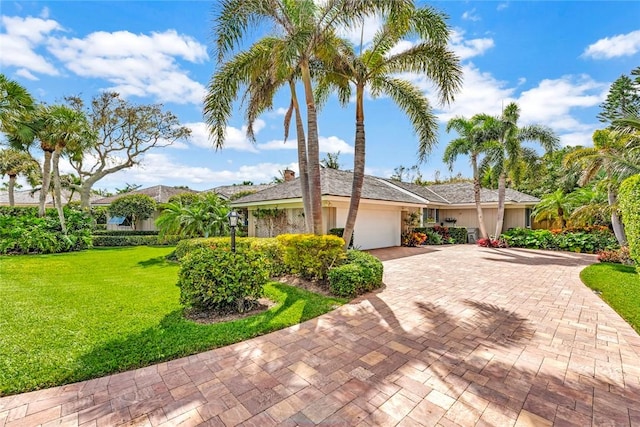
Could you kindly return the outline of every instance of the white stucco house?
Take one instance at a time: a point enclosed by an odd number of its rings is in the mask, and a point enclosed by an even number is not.
[[[473,229],[478,227],[473,194],[473,184],[464,183],[423,186],[370,176],[365,176],[361,200],[354,232],[354,246],[361,249],[370,249],[395,246],[399,246],[405,219],[410,213],[417,213],[422,226],[436,225],[459,226]],[[289,171],[285,182],[238,199],[231,203],[232,208],[247,210],[248,236],[269,237],[284,233],[295,233],[304,231],[303,207],[299,180]],[[321,169],[321,184],[323,215],[323,231],[345,227],[351,193],[352,173],[331,169]],[[508,188],[506,197],[504,229],[530,226],[530,210],[540,199]],[[497,190],[482,189],[481,197],[487,229],[495,227],[497,211]]]

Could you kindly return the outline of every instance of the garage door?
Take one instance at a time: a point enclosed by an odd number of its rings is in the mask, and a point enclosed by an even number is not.
[[[361,249],[372,249],[385,247],[398,246],[400,245],[401,222],[399,210],[379,210],[359,209],[354,234],[354,247]]]

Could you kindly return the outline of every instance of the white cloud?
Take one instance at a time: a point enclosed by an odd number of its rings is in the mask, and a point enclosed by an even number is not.
[[[464,20],[477,21],[481,20],[480,16],[477,13],[475,8],[472,9],[467,11],[465,11],[462,15],[462,19]]]
[[[37,77],[32,74],[29,70],[22,68],[18,70],[17,70],[15,74],[22,77],[27,79],[36,81],[39,80]]]
[[[573,132],[560,135],[560,144],[563,146],[592,146],[592,136],[594,131],[601,126],[597,125],[591,125],[592,130],[585,132]]]
[[[379,16],[367,16],[362,23],[352,25],[347,28],[343,28],[338,31],[338,34],[352,42],[356,46],[360,46],[361,41],[364,46],[365,46],[372,42],[376,32],[383,26],[383,19]]]
[[[49,51],[66,65],[67,69],[82,77],[105,79],[114,85],[107,89],[119,92],[124,96],[152,96],[162,102],[188,103],[201,104],[206,91],[203,85],[189,78],[188,73],[178,66],[176,57],[191,62],[200,63],[208,59],[205,46],[189,36],[179,34],[172,29],[161,33],[154,32],[150,35],[136,34],[127,31],[107,32],[94,32],[83,38],[58,38],[49,40]]]
[[[450,48],[459,56],[462,61],[476,56],[482,56],[486,51],[494,46],[494,41],[490,38],[486,38],[464,39],[464,31],[457,29],[459,30],[453,30],[450,37]]]
[[[621,34],[611,37],[606,37],[597,41],[586,48],[582,56],[586,57],[590,57],[594,59],[607,59],[624,56],[631,56],[639,52],[640,52],[640,30],[636,30],[626,34]]]
[[[231,126],[227,126],[226,131],[225,143],[223,149],[230,149],[240,151],[245,151],[257,153],[258,149],[246,136],[247,127],[245,126],[239,129]],[[210,138],[207,124],[203,122],[197,122],[195,123],[186,123],[185,126],[189,127],[192,131],[190,140],[190,144],[203,148],[207,148],[214,149]],[[267,124],[262,120],[258,118],[254,124],[254,133],[257,135]]]
[[[319,139],[319,151],[323,153],[334,153],[339,151],[342,154],[351,154],[354,152],[354,148],[341,139],[335,136],[326,137],[320,136]],[[272,140],[265,143],[256,144],[259,150],[274,150],[289,149],[293,150],[297,149],[297,141],[294,139],[290,139],[286,141],[280,140]]]
[[[35,49],[44,42],[51,32],[62,30],[62,27],[54,20],[29,17],[27,18],[2,16],[0,20],[5,32],[0,35],[0,46],[2,46],[2,55],[0,55],[0,64],[1,68],[12,67],[18,67],[26,71],[40,73],[50,75],[58,75],[58,72],[52,63],[40,54],[36,53]]]

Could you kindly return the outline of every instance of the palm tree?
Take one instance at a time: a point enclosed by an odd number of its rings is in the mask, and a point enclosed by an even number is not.
[[[485,227],[483,214],[480,197],[481,186],[480,179],[480,174],[478,168],[478,158],[482,153],[484,149],[484,141],[480,135],[482,121],[476,115],[469,120],[462,117],[457,117],[450,120],[447,125],[447,133],[452,129],[457,131],[460,137],[453,140],[446,147],[443,157],[443,161],[449,165],[451,171],[453,164],[459,155],[469,155],[473,173],[474,193],[474,197],[481,239],[489,237]]]
[[[603,191],[598,184],[593,187],[582,187],[578,188],[570,194],[575,206],[569,218],[572,226],[606,225],[610,226],[611,210],[608,204],[606,191]]]
[[[9,179],[7,190],[8,191],[9,205],[15,206],[14,192],[17,176],[21,175],[27,177],[31,182],[39,172],[39,166],[37,162],[29,153],[10,148],[0,150],[0,175],[7,175]]]
[[[406,113],[418,135],[419,142],[418,153],[420,161],[424,160],[437,141],[438,124],[429,102],[420,89],[408,81],[397,77],[398,72],[422,73],[431,80],[439,93],[441,103],[448,103],[459,89],[461,82],[461,72],[459,60],[447,45],[449,29],[442,14],[429,7],[417,8],[405,5],[395,6],[386,16],[385,22],[375,35],[371,45],[357,55],[352,49],[339,49],[340,55],[330,64],[325,64],[325,81],[319,86],[320,98],[325,98],[329,88],[337,88],[338,98],[344,105],[350,98],[355,87],[356,119],[354,150],[354,170],[349,210],[343,235],[346,247],[350,241],[355,225],[364,179],[366,141],[365,137],[364,110],[365,88],[370,87],[372,97],[387,95]],[[392,51],[402,39],[415,34],[422,40],[415,45],[400,52]]]
[[[28,113],[34,109],[34,100],[27,90],[22,86],[16,82],[7,78],[4,74],[0,74],[0,131],[10,136],[15,134],[19,131],[20,123],[24,118],[25,113]]]
[[[226,202],[219,198],[216,194],[209,193],[207,194],[198,196],[197,200],[190,202],[186,202],[180,199],[161,205],[162,211],[156,222],[156,224],[162,236],[171,235],[177,235],[185,237],[202,237],[221,236],[226,234],[228,225],[227,215],[229,210]]]
[[[296,80],[300,80],[303,85],[307,117],[307,130],[306,151],[300,173],[303,198],[308,194],[308,205],[310,221],[314,233],[322,234],[322,215],[319,148],[316,103],[312,83],[312,63],[317,59],[327,60],[336,56],[343,44],[335,35],[335,28],[350,24],[366,15],[411,6],[412,2],[407,0],[366,2],[349,0],[330,0],[319,2],[312,0],[287,1],[283,0],[223,0],[216,15],[214,33],[216,57],[221,61],[233,50],[242,44],[242,36],[265,23],[274,28],[279,37],[266,37],[263,41],[271,40],[271,49],[258,49],[259,42],[247,51],[239,53],[228,64],[241,64],[239,77],[229,73],[223,73],[228,80],[225,88],[224,79],[214,76],[205,103],[205,115],[216,147],[221,148],[224,142],[225,127],[231,113],[231,106],[240,84],[253,84],[253,90],[248,90],[248,99],[258,96],[256,113],[269,105],[277,88],[286,83],[291,87],[292,107],[289,112],[296,112],[299,149],[304,142],[300,139],[303,134],[302,120],[298,115],[300,110],[294,88]],[[258,54],[261,61],[246,62],[252,54]],[[269,88],[263,96],[259,95],[265,87]],[[303,182],[308,173],[308,188]],[[304,156],[300,148],[299,161]],[[309,170],[305,174],[305,164]],[[216,101],[219,96],[222,102]]]
[[[617,189],[621,181],[629,175],[629,173],[616,173],[616,165],[625,158],[626,149],[624,140],[618,133],[608,130],[596,130],[593,135],[594,146],[578,149],[568,154],[563,161],[566,166],[575,163],[581,164],[583,171],[580,184],[584,185],[594,179],[600,171],[604,172],[603,180],[606,186],[608,203],[611,208],[611,225],[620,246],[627,246],[627,241],[623,224],[620,218],[617,207]]]
[[[501,116],[497,117],[482,115],[484,137],[486,141],[487,161],[492,164],[498,176],[498,208],[495,234],[497,238],[502,232],[504,218],[506,183],[507,175],[518,167],[520,161],[527,153],[522,144],[527,141],[537,141],[548,152],[559,147],[559,139],[552,130],[547,127],[536,124],[518,127],[518,121],[520,117],[520,109],[516,103],[510,103],[504,109]]]
[[[536,221],[547,221],[551,222],[558,220],[562,229],[566,228],[567,219],[571,212],[575,208],[574,201],[570,194],[566,194],[562,189],[559,189],[554,192],[543,196],[539,203],[534,208],[532,212]]]

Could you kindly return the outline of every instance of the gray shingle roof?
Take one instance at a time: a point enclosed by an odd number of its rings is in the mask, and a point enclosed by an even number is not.
[[[190,189],[180,188],[161,185],[136,190],[123,194],[119,194],[96,200],[91,204],[102,205],[108,205],[117,199],[125,195],[144,194],[154,199],[158,203],[167,203],[172,196],[185,193],[198,193],[198,191]]]
[[[405,203],[423,203],[419,197],[403,192],[389,185],[382,180],[371,176],[365,176],[362,194],[362,199],[389,201]],[[231,204],[242,204],[275,200],[297,199],[301,198],[301,191],[298,177],[294,180],[277,185],[241,198]],[[348,172],[325,168],[321,170],[321,185],[322,195],[335,196],[351,197],[352,173]]]
[[[21,190],[19,191],[14,191],[14,200],[16,206],[37,206],[39,203],[39,189],[32,193],[32,190]],[[8,191],[0,191],[0,205],[9,205]],[[63,204],[67,204],[70,200],[71,192],[62,188],[61,192]],[[51,194],[47,194],[46,201],[46,206],[51,207],[53,206],[53,198]],[[74,191],[72,201],[80,201],[80,194]]]

